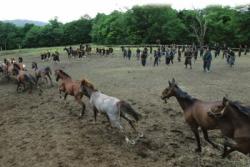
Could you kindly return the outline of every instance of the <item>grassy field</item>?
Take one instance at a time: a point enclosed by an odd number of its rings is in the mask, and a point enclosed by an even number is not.
[[[98,114],[97,123],[93,122],[93,114],[87,98],[82,99],[87,105],[86,114],[83,119],[78,119],[80,108],[72,97],[68,97],[66,106],[59,96],[57,87],[45,88],[42,97],[36,91],[31,95],[26,92],[18,94],[15,90],[16,86],[15,82],[8,82],[1,76],[0,81],[0,166],[7,167],[12,166],[25,167],[29,166],[36,167],[44,166],[49,167],[59,167],[98,166],[105,167],[134,166],[140,167],[151,166],[157,167],[168,166],[202,166],[206,167],[223,166],[231,167],[235,166],[250,166],[250,161],[248,156],[235,152],[227,159],[220,159],[221,152],[211,147],[203,138],[201,133],[203,150],[201,154],[195,153],[196,144],[193,134],[185,122],[181,109],[175,98],[171,98],[166,105],[160,98],[161,93],[168,85],[168,80],[175,78],[180,87],[196,98],[209,101],[221,100],[226,94],[233,100],[238,100],[250,105],[250,55],[237,57],[235,66],[231,69],[221,57],[213,59],[211,73],[202,72],[202,62],[201,57],[195,62],[192,69],[185,69],[183,63],[176,60],[173,65],[167,66],[162,62],[158,67],[153,67],[153,60],[152,55],[148,60],[147,67],[142,67],[134,56],[131,61],[123,59],[119,48],[115,49],[114,55],[107,57],[101,57],[94,54],[82,60],[68,60],[61,48],[57,48],[61,54],[61,64],[54,64],[47,62],[41,62],[39,54],[43,51],[53,48],[40,48],[9,51],[0,53],[0,62],[5,57],[17,57],[22,56],[26,65],[30,69],[32,61],[36,61],[40,67],[50,65],[52,69],[61,68],[75,79],[87,78],[94,83],[97,89],[105,93],[127,101],[139,112],[144,116],[138,124],[138,128],[146,135],[134,146],[126,144],[121,134],[116,130],[111,128],[103,115]],[[213,141],[222,144],[222,137],[217,129],[208,133]],[[127,125],[126,130],[131,131]]]

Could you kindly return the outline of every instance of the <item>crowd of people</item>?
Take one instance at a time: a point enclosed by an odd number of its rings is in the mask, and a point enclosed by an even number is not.
[[[139,47],[138,46],[136,50],[134,55],[132,52],[132,47],[128,47],[126,48],[123,46],[121,47],[123,55],[123,58],[126,59],[131,60],[132,55],[136,56],[137,61],[141,61],[141,65],[144,66],[148,65],[147,61],[148,57],[153,56],[154,60],[153,66],[158,66],[163,58],[166,61],[162,61],[167,65],[174,64],[174,58],[177,56],[178,63],[182,61],[182,54],[184,57],[184,64],[185,68],[189,68],[192,69],[192,63],[196,61],[198,57],[199,54],[203,61],[203,68],[204,72],[210,72],[211,68],[211,65],[213,57],[216,58],[220,55],[222,49],[223,54],[222,55],[222,59],[226,58],[226,61],[232,68],[235,63],[236,54],[236,50],[234,50],[230,48],[225,45],[223,47],[219,47],[216,43],[214,47],[205,46],[201,47],[197,47],[196,45],[186,45],[178,46],[174,44],[171,45],[151,46],[144,47],[143,49]],[[239,58],[240,57],[243,51],[244,51],[245,56],[248,52],[248,50],[247,46],[245,46],[245,50],[243,50],[241,46],[240,47],[237,51],[238,51]],[[211,51],[214,50],[214,52]]]

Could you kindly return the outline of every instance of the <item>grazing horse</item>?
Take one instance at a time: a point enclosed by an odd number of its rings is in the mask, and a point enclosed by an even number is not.
[[[84,79],[81,82],[81,90],[84,94],[86,96],[90,99],[90,102],[93,108],[95,121],[96,121],[96,117],[98,112],[105,114],[112,127],[115,127],[121,130],[122,133],[125,134],[123,126],[121,124],[121,118],[124,118],[130,125],[137,134],[137,131],[134,125],[134,122],[137,122],[141,116],[141,115],[132,108],[127,102],[119,100],[118,98],[109,96],[102,93],[95,89],[92,83]],[[125,140],[131,144],[135,144],[135,141],[130,139],[125,135]],[[142,137],[142,134],[138,135],[138,136]]]
[[[47,77],[49,78],[51,86],[53,86],[53,83],[50,75],[52,74],[51,70],[52,69],[48,66],[44,68],[38,68],[38,66],[36,62],[32,62],[32,68],[35,72],[36,81],[37,83],[40,78],[45,79],[47,84],[48,84],[48,80]]]
[[[185,92],[179,88],[174,79],[173,79],[171,83],[169,80],[169,87],[165,89],[162,93],[162,97],[161,95],[162,100],[165,100],[173,96],[176,97],[176,98],[184,112],[184,116],[186,121],[189,125],[195,136],[197,143],[198,148],[197,146],[196,152],[201,152],[201,147],[199,133],[198,128],[201,127],[205,140],[213,146],[213,147],[218,148],[218,146],[211,141],[208,137],[208,135],[207,131],[210,130],[217,129],[217,121],[213,119],[208,116],[208,112],[212,109],[217,107],[221,105],[222,103],[221,101],[209,102],[202,101],[198,99],[192,97]]]
[[[42,91],[37,85],[36,79],[29,73],[27,71],[23,71],[18,65],[18,64],[13,63],[14,67],[13,72],[15,76],[16,74],[17,83],[17,87],[16,91],[18,92],[20,87],[21,87],[22,84],[25,90],[26,86],[26,83],[29,83],[30,87],[30,92],[28,93],[32,93],[33,87],[36,86],[40,91],[40,95],[42,92]]]
[[[59,86],[60,99],[61,97],[61,92],[63,92],[65,93],[64,98],[65,101],[68,95],[74,96],[76,101],[82,106],[82,110],[80,114],[80,118],[81,117],[84,115],[85,109],[86,108],[84,102],[81,100],[83,96],[83,94],[80,90],[80,81],[76,81],[71,79],[71,77],[62,70],[60,69],[56,69],[55,72],[56,81],[59,81],[60,78],[62,81]]]
[[[231,101],[224,97],[223,100],[222,107],[219,107],[210,111],[208,114],[210,117],[215,118],[218,122],[218,126],[224,136],[232,139],[237,143],[235,144],[230,143],[226,140],[225,139],[224,147],[224,151],[222,155],[223,158],[230,154],[231,152],[236,151],[246,154],[250,153],[250,109],[249,105],[248,107],[242,105],[238,102],[234,101]],[[226,148],[229,147],[229,149]]]

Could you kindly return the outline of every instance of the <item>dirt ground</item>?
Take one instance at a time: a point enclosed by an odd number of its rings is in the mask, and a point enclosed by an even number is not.
[[[105,116],[99,114],[96,123],[94,123],[93,114],[87,98],[82,99],[87,105],[86,114],[82,120],[78,118],[81,109],[72,97],[68,97],[66,105],[59,97],[57,86],[45,88],[42,96],[38,96],[38,91],[34,91],[31,95],[26,92],[17,94],[15,81],[8,82],[2,76],[0,80],[0,167],[77,167],[81,166],[88,167],[121,167],[126,166],[137,167],[188,166],[195,167],[204,166],[208,167],[223,166],[250,166],[250,158],[236,151],[227,159],[220,159],[221,152],[213,148],[201,137],[203,150],[201,154],[194,153],[196,142],[190,129],[185,122],[182,110],[174,97],[166,104],[160,99],[161,91],[168,86],[168,81],[174,77],[181,88],[194,97],[204,100],[220,100],[226,93],[232,100],[238,100],[250,105],[250,55],[237,58],[235,67],[230,68],[221,57],[214,59],[212,63],[212,70],[209,74],[202,71],[202,62],[200,57],[194,64],[192,70],[184,68],[183,59],[179,64],[176,59],[173,65],[167,66],[162,62],[158,67],[152,67],[153,59],[149,58],[147,67],[142,67],[134,58],[130,61],[122,59],[120,50],[116,48],[114,56],[104,57],[93,55],[83,60],[74,60],[68,61],[64,53],[60,50],[63,55],[61,57],[62,61],[58,66],[48,62],[41,62],[39,55],[42,49],[36,49],[8,52],[6,57],[16,57],[23,56],[25,62],[29,69],[32,61],[38,62],[38,66],[50,65],[54,69],[60,67],[75,79],[87,78],[95,84],[96,88],[107,94],[127,101],[144,116],[138,123],[138,129],[144,132],[144,138],[140,139],[135,146],[126,143],[123,137],[117,130],[110,128]],[[217,143],[222,144],[222,137],[218,130],[208,132],[211,139]],[[127,132],[132,130],[126,126]],[[0,56],[1,61],[5,56]]]

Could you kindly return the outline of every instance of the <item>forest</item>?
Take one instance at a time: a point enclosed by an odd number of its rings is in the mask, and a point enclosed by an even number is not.
[[[198,45],[210,45],[217,44],[221,45],[225,44],[229,46],[238,47],[242,45],[250,44],[250,9],[242,10],[242,6],[234,8],[222,6],[209,6],[203,9],[182,10],[178,11],[167,5],[145,5],[143,6],[135,6],[125,12],[115,11],[109,14],[98,13],[95,18],[85,17],[64,24],[59,22],[57,18],[50,20],[48,24],[44,26],[38,26],[31,24],[26,24],[22,27],[18,27],[13,24],[9,23],[0,22],[0,49],[5,50],[21,48],[29,48],[72,45],[82,43],[92,43],[105,45],[142,44],[190,44],[194,43]]]

